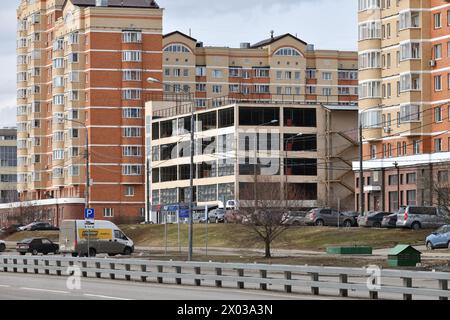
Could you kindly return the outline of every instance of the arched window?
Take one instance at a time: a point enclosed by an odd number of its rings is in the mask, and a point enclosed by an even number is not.
[[[293,48],[289,47],[284,47],[277,50],[274,55],[277,56],[302,56],[302,54],[297,50]]]
[[[192,51],[186,46],[182,44],[171,44],[164,48],[164,52],[179,53],[188,53]]]

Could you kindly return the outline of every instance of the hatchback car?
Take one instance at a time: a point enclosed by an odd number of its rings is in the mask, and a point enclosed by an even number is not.
[[[384,212],[371,212],[367,215],[358,217],[358,225],[361,227],[366,227],[381,228],[382,226],[382,222],[384,217],[388,216],[392,213]]]
[[[36,255],[40,253],[46,255],[50,253],[56,254],[59,253],[59,245],[54,243],[47,238],[32,238],[19,241],[16,246],[16,251],[23,255],[27,253],[31,253],[32,255]]]
[[[445,225],[440,228],[436,231],[434,232],[426,238],[426,243],[427,249],[432,250],[436,249],[437,248],[446,248],[450,249],[450,225]]]

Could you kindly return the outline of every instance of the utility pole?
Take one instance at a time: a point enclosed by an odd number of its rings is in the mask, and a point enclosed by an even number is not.
[[[363,159],[363,126],[360,118],[359,133],[359,158],[360,162],[359,183],[360,187],[359,185],[360,190],[359,199],[360,204],[359,206],[360,216],[364,215],[364,210],[365,206],[364,199],[364,188]]]
[[[193,257],[193,200],[194,194],[193,190],[194,170],[194,163],[195,141],[195,122],[194,105],[192,102],[191,107],[191,121],[190,144],[190,188],[189,211],[189,215],[188,238],[188,261],[192,261]]]

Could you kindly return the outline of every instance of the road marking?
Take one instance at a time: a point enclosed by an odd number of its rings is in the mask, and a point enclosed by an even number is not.
[[[107,296],[102,295],[88,294],[82,294],[85,296],[90,297],[101,298],[115,300],[133,300],[131,299],[117,297]]]
[[[46,292],[58,294],[69,294],[69,292],[56,290],[49,290],[45,289],[33,288],[22,287],[19,289],[31,291]]]

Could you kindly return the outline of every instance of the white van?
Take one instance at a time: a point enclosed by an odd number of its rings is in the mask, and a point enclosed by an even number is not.
[[[90,257],[93,257],[97,254],[107,254],[110,256],[121,255],[131,255],[134,251],[134,242],[126,236],[115,224],[109,221],[97,220],[92,224],[88,223],[84,220],[64,220],[61,224],[59,237],[60,253],[65,254],[70,254],[73,256],[87,256],[88,252]]]

